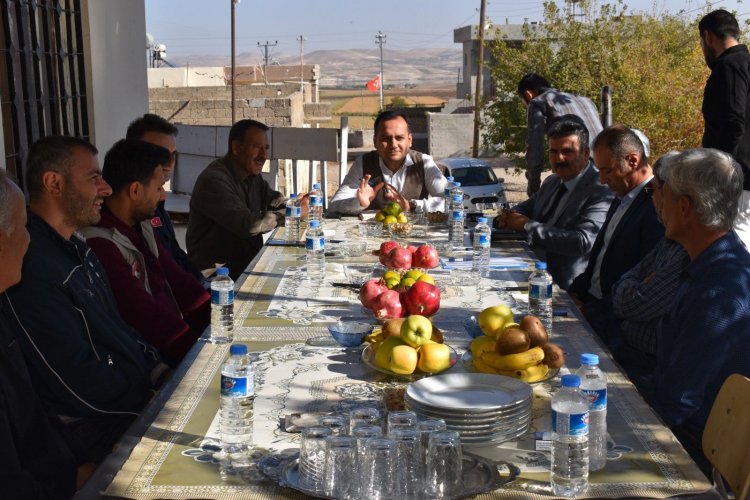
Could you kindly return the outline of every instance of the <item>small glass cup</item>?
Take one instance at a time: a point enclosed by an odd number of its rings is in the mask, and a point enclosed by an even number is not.
[[[354,429],[363,426],[381,426],[380,412],[377,408],[367,407],[362,407],[360,408],[356,408],[350,411],[349,416],[349,434],[353,436]]]
[[[368,225],[367,221],[359,221],[357,225],[358,229],[358,233],[361,238],[365,238],[365,240],[368,236]]]
[[[319,418],[318,423],[319,426],[329,428],[334,436],[346,435],[349,426],[347,417],[342,415],[324,415]]]
[[[392,430],[398,428],[417,429],[418,419],[416,413],[409,411],[396,411],[388,413],[387,422],[387,430],[389,437]]]
[[[422,455],[421,463],[426,466],[426,461],[429,444],[429,436],[433,433],[447,430],[446,422],[442,419],[425,419],[418,422],[417,428],[420,433],[420,436]]]
[[[327,496],[335,498],[351,498],[353,489],[356,481],[356,439],[350,436],[331,436],[326,439],[326,449],[324,491]]]
[[[427,455],[425,479],[425,492],[431,498],[440,498],[453,497],[461,490],[462,478],[462,453],[459,433],[452,431],[438,431],[430,434]]]
[[[352,496],[356,498],[362,498],[361,492],[365,490],[361,480],[363,476],[365,468],[365,445],[367,440],[371,438],[382,437],[383,433],[381,426],[359,426],[352,429],[351,435],[356,439],[356,475],[360,480],[355,483],[355,488],[352,492]]]
[[[369,220],[366,222],[367,226],[367,232],[368,238],[383,238],[383,223],[373,220]]]
[[[365,444],[363,462],[363,467],[361,471],[362,488],[360,497],[375,500],[389,499],[394,498],[394,462],[396,446],[393,440],[380,437],[368,438]]]
[[[322,492],[325,478],[326,446],[326,438],[332,435],[332,429],[325,427],[310,427],[302,429],[299,464],[299,484],[302,489],[313,492]]]
[[[388,436],[395,442],[396,447],[394,468],[395,478],[395,498],[412,499],[419,498],[424,488],[424,476],[423,457],[420,430],[408,428],[394,428]]]
[[[360,286],[370,279],[372,271],[372,265],[352,264],[348,264],[344,266],[344,272],[347,279],[350,284]]]

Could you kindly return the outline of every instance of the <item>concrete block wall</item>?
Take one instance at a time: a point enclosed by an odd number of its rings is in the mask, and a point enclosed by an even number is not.
[[[471,151],[473,139],[474,114],[453,114],[427,113],[428,137],[428,146],[429,154],[435,158],[442,158],[458,154],[465,154],[466,151]]]

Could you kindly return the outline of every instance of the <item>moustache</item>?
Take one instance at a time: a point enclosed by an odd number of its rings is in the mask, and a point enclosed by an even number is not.
[[[553,168],[557,169],[560,168],[569,168],[571,165],[567,162],[559,162],[553,164]]]

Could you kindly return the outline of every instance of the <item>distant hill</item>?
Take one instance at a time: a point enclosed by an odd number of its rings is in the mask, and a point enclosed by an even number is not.
[[[406,84],[415,84],[424,85],[452,83],[456,82],[458,69],[462,63],[462,53],[458,48],[442,49],[383,50],[384,78],[386,85],[402,86]],[[349,50],[321,50],[305,54],[304,59],[305,64],[318,64],[321,68],[321,86],[359,86],[378,75],[380,67],[380,56],[379,49],[351,49]],[[227,56],[205,55],[193,55],[170,59],[171,64],[182,66],[188,63],[192,66],[227,66],[231,63]],[[236,56],[236,65],[253,65],[262,63],[262,57],[257,53],[241,53]],[[299,55],[275,54],[273,59],[277,64],[292,65],[299,63]]]

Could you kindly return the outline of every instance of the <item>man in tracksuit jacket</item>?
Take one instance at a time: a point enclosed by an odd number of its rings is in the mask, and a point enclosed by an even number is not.
[[[30,149],[27,162],[27,185],[31,199],[27,227],[32,239],[22,267],[23,281],[8,290],[3,298],[2,319],[9,328],[15,329],[35,388],[40,397],[62,418],[96,462],[102,460],[152,396],[166,371],[155,349],[149,345],[121,318],[104,271],[95,255],[75,231],[99,220],[102,200],[112,192],[101,176],[95,148],[85,141],[68,137],[52,136],[37,141]]]

